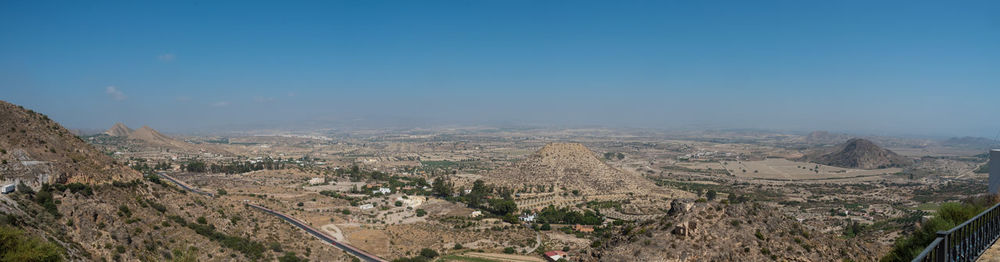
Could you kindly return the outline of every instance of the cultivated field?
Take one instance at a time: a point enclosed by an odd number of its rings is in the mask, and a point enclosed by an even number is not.
[[[724,162],[722,166],[738,177],[774,180],[820,180],[875,177],[892,174],[902,171],[900,168],[890,168],[869,170],[844,168],[822,165],[811,163],[797,162],[784,159],[769,158],[761,161],[748,161]]]

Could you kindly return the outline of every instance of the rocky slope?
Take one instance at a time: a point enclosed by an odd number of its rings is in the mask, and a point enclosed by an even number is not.
[[[0,181],[9,183],[23,182],[36,188],[45,183],[72,183],[76,182],[92,184],[109,183],[113,180],[130,180],[140,178],[137,173],[126,167],[116,164],[113,159],[96,150],[64,128],[44,115],[0,100],[0,163]]]
[[[110,128],[106,131],[103,133],[110,136],[125,137],[129,136],[134,130],[131,129],[122,123],[118,122],[119,123],[116,123]]]
[[[227,261],[272,260],[288,251],[320,257],[332,261],[351,260],[344,253],[320,242],[285,223],[268,215],[242,206],[239,200],[226,197],[211,198],[186,192],[167,182],[152,176],[145,177],[102,154],[44,115],[0,101],[0,160],[0,181],[26,183],[13,193],[0,195],[0,225],[8,225],[60,245],[62,258],[74,261]]]
[[[172,138],[161,133],[153,129],[148,126],[144,126],[132,132],[128,137],[131,139],[134,139],[144,141],[152,145],[157,146],[180,148],[192,147],[193,145],[189,143]]]
[[[531,184],[554,185],[558,188],[565,187],[569,190],[579,190],[584,193],[597,194],[625,193],[629,192],[638,193],[661,189],[655,187],[653,182],[636,174],[625,172],[610,166],[599,159],[596,154],[580,143],[552,143],[545,146],[527,158],[515,164],[511,167],[498,170],[488,176],[493,183],[510,186],[517,188],[526,183]]]
[[[820,151],[807,155],[804,160],[821,164],[847,168],[875,169],[879,168],[898,167],[912,164],[912,160],[906,158],[886,149],[885,150],[869,140],[857,138],[853,138],[841,144],[829,151]]]
[[[179,151],[193,153],[207,152],[224,155],[232,154],[222,146],[213,144],[192,144],[163,134],[148,126],[144,126],[138,129],[133,130],[121,123],[117,123],[103,134],[111,136],[125,137],[133,141],[139,142],[145,146],[159,148],[166,148]]]
[[[879,252],[873,245],[862,239],[844,240],[832,235],[822,233],[799,221],[763,204],[752,203],[726,204],[714,202],[698,203],[674,201],[668,215],[658,220],[647,221],[634,226],[627,226],[619,232],[615,232],[597,248],[589,260],[602,261],[831,261],[835,260],[866,261],[876,261]]]

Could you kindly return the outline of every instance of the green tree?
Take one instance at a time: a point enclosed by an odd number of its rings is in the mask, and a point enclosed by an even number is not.
[[[921,224],[919,228],[910,235],[901,237],[896,240],[891,251],[880,259],[880,261],[909,261],[919,253],[936,238],[936,232],[948,230],[970,219],[992,204],[994,202],[979,203],[967,200],[966,203],[945,203],[940,206],[934,217]]]
[[[432,249],[428,248],[422,248],[420,252],[420,256],[430,259],[437,257],[439,254],[438,252]]]
[[[296,256],[296,253],[292,252],[286,252],[283,257],[279,257],[278,261],[283,262],[301,262],[308,261],[307,259],[303,259]]]
[[[452,195],[454,184],[445,177],[441,177],[434,181],[432,187],[432,191],[434,195],[441,197],[449,197]]]

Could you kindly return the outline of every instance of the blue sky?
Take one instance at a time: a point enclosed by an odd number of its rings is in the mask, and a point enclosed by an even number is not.
[[[308,123],[343,124],[358,120],[419,125],[514,124],[673,128],[754,128],[807,131],[826,130],[882,134],[993,136],[1000,128],[1000,2],[994,1],[328,1],[286,3],[246,1],[160,2],[132,1],[3,1],[0,5],[0,99],[27,106],[73,128],[106,128],[118,120],[132,126],[148,125],[171,132],[273,125],[292,126]]]

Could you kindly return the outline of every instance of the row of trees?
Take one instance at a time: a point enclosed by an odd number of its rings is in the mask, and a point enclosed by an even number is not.
[[[285,163],[280,161],[275,161],[272,159],[268,158],[262,161],[254,163],[247,161],[237,161],[224,164],[213,164],[209,165],[204,162],[197,160],[191,161],[181,165],[182,169],[189,172],[206,172],[219,173],[234,174],[262,170],[271,170],[282,169],[285,167]]]
[[[570,224],[600,225],[603,221],[600,215],[590,210],[587,210],[583,213],[571,209],[567,207],[561,208],[557,208],[553,206],[548,206],[540,211],[537,215],[536,219],[539,223]]]

